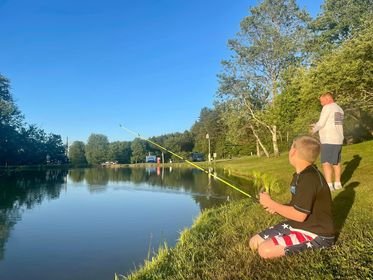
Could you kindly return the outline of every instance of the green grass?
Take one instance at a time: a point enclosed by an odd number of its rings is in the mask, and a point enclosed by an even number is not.
[[[191,228],[183,231],[175,248],[160,247],[158,254],[150,260],[145,261],[144,265],[130,275],[118,279],[273,279],[373,279],[373,141],[344,147],[343,152],[344,168],[342,178],[345,188],[341,190],[333,192],[333,213],[338,235],[336,245],[331,248],[323,250],[307,251],[300,254],[273,260],[263,260],[257,254],[250,251],[248,247],[248,241],[251,236],[261,230],[281,220],[282,217],[269,215],[258,205],[247,199],[231,203],[221,207],[207,210],[200,215]],[[238,176],[251,176],[254,170],[276,177],[280,183],[281,192],[274,193],[275,200],[284,201],[289,200],[288,184],[293,171],[287,160],[287,154],[278,158],[262,159],[252,157],[217,163],[223,168]]]

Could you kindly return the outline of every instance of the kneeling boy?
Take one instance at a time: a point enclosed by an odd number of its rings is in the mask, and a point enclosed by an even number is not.
[[[331,195],[328,185],[323,176],[313,164],[316,160],[320,152],[320,144],[318,140],[309,136],[301,136],[295,139],[289,152],[289,162],[296,169],[291,183],[290,190],[292,197],[290,203],[285,205],[278,203],[271,199],[268,193],[261,193],[259,201],[262,206],[271,214],[277,213],[288,220],[269,228],[254,236],[250,240],[250,248],[253,250],[258,250],[259,255],[264,258],[274,258],[302,251],[306,249],[330,247],[334,242],[334,229],[331,210]]]

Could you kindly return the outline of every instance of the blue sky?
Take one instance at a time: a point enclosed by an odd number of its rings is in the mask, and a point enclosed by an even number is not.
[[[119,124],[123,124],[147,137],[190,129],[203,107],[211,107],[218,84],[216,76],[221,70],[220,61],[229,57],[227,43],[239,30],[239,23],[248,13],[250,6],[255,6],[258,1],[228,0],[148,0],[130,1],[126,0],[86,1],[0,0],[0,24],[2,36],[0,43],[0,73],[11,80],[12,92],[18,106],[25,116],[28,123],[36,124],[47,132],[59,134],[65,139],[69,136],[69,142],[80,140],[85,142],[91,133],[101,133],[109,137],[109,141],[132,140],[133,136],[120,129]],[[308,1],[297,1],[301,7],[305,8],[314,16],[318,13],[322,0]]]

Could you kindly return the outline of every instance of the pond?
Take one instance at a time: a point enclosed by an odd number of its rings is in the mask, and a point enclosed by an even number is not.
[[[2,171],[0,178],[0,279],[18,280],[25,279],[113,279],[114,273],[125,275],[134,270],[156,252],[158,248],[166,242],[168,246],[174,246],[182,230],[190,226],[202,210],[243,198],[242,194],[222,184],[207,174],[195,169],[185,169],[150,167],[142,168],[95,168],[62,170],[56,169],[9,172]],[[238,179],[228,178],[232,182],[247,186],[247,182]]]

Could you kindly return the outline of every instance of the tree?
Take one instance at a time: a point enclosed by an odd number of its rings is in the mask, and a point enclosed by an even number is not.
[[[98,164],[102,163],[106,161],[109,149],[109,143],[108,139],[105,135],[99,134],[91,134],[88,139],[88,141],[86,147],[85,146],[86,157],[89,164]]]
[[[69,150],[69,159],[71,164],[76,165],[83,165],[87,164],[87,162],[85,154],[85,146],[84,142],[80,141],[74,141],[70,147]]]
[[[51,134],[47,135],[45,144],[46,148],[47,155],[49,156],[51,164],[52,163],[65,163],[67,162],[66,153],[66,148],[64,144],[63,143],[61,136],[56,134],[50,133]]]
[[[279,154],[278,143],[277,118],[273,116],[271,111],[275,100],[280,92],[281,75],[288,67],[301,63],[303,59],[302,55],[307,35],[306,26],[309,20],[308,14],[298,8],[294,0],[264,0],[260,5],[251,9],[251,14],[242,20],[241,29],[236,39],[229,41],[229,45],[234,54],[230,61],[223,61],[224,73],[219,75],[220,85],[217,97],[224,98],[237,99],[244,105],[250,116],[250,126],[254,129],[254,124],[263,126],[269,131],[272,137],[273,150],[275,155]],[[253,129],[253,135],[257,134]]]
[[[206,138],[208,133],[209,140],[211,149],[210,150],[211,154],[215,152],[222,155],[224,147],[221,146],[217,143],[224,142],[224,138],[225,130],[223,123],[221,119],[222,114],[216,107],[212,109],[206,107],[201,109],[199,118],[191,128],[191,132],[193,135],[195,143],[194,146],[194,151],[198,152],[202,152],[208,155],[208,141]],[[222,149],[218,151],[217,149],[218,145]]]
[[[140,138],[136,138],[132,141],[131,146],[132,154],[131,158],[131,162],[134,163],[144,162],[145,161],[146,153],[146,144],[143,139],[142,141]]]
[[[0,165],[9,164],[15,164],[18,151],[18,142],[20,137],[19,130],[23,122],[23,118],[14,101],[10,91],[10,84],[9,80],[0,74]]]
[[[257,147],[257,155],[260,156],[260,150],[259,146],[262,145],[262,149],[266,156],[269,156],[269,154],[263,144],[263,143],[257,140],[258,136],[259,135],[255,135],[258,130],[251,127],[253,124],[247,121],[249,118],[246,111],[237,100],[228,100],[220,105],[221,119],[224,124],[224,137],[218,142],[224,145],[224,147],[216,150],[221,150],[223,157],[227,156],[246,155],[251,154]]]
[[[10,81],[5,77],[0,74],[0,126],[11,126],[15,128],[19,127],[22,124],[23,118],[14,101],[12,95],[10,91]]]
[[[123,142],[117,141],[109,144],[109,150],[108,159],[111,161],[116,161],[119,163],[130,163],[131,157],[131,143],[129,142]]]
[[[297,107],[299,110],[298,115],[293,124],[295,128],[307,127],[307,125],[317,120],[320,109],[317,100],[321,93],[328,91],[332,91],[337,101],[345,110],[346,124],[345,136],[360,139],[364,139],[368,138],[369,134],[373,134],[372,118],[373,110],[373,75],[371,70],[373,67],[373,57],[372,55],[373,43],[371,39],[373,36],[373,21],[371,20],[364,25],[365,28],[351,38],[346,40],[336,49],[332,52],[325,54],[319,58],[313,67],[307,68],[299,68],[288,85],[287,90],[293,93],[299,100]],[[361,131],[357,134],[356,125]],[[348,120],[352,117],[355,121]]]
[[[29,125],[24,122],[24,118],[14,102],[10,89],[10,83],[8,79],[1,75],[0,76],[0,165],[5,165],[10,164],[14,165],[19,164],[46,164],[48,154],[53,161],[62,163],[66,161],[65,150],[60,136],[55,134],[48,134],[43,130],[34,125]]]
[[[310,43],[310,47],[320,55],[326,54],[340,45],[347,39],[351,38],[353,35],[361,30],[362,25],[373,16],[373,5],[371,0],[326,0],[322,6],[322,11],[318,17],[310,24],[310,26],[314,33],[314,37]]]

